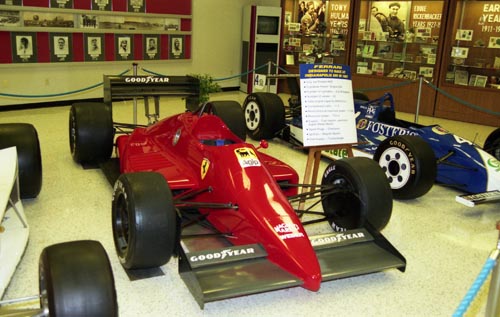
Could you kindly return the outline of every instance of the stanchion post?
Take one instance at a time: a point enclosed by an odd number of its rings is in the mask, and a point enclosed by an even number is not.
[[[500,292],[500,275],[498,263],[498,251],[496,255],[495,263],[491,277],[489,290],[487,303],[485,317],[493,317],[500,316],[500,304],[499,300]],[[497,250],[500,250],[500,221],[497,221],[496,228],[499,232],[499,238],[497,244]]]
[[[137,97],[134,97],[133,100],[133,122],[136,126],[137,122]],[[136,76],[137,76],[138,72],[138,63],[134,63],[132,64],[133,68],[133,75]]]
[[[270,92],[270,82],[269,77],[271,74],[272,61],[270,60],[269,59],[267,69],[266,84],[267,88],[266,89],[267,92]]]
[[[416,109],[414,122],[417,123],[418,123],[418,119],[420,106],[422,89],[423,80],[423,76],[421,74],[419,77],[419,85],[417,99],[417,104]]]

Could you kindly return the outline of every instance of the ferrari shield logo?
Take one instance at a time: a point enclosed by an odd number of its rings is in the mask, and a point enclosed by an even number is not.
[[[210,165],[210,161],[206,158],[204,158],[201,164],[201,178],[204,179],[206,175]]]

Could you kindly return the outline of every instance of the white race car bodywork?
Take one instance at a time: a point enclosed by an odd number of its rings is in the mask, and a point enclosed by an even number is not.
[[[28,241],[29,229],[20,197],[18,175],[18,165],[17,152],[15,147],[12,147],[0,150],[0,216],[1,221],[0,228],[0,298],[2,297],[22,257]]]

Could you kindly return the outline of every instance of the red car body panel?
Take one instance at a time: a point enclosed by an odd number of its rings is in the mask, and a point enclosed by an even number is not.
[[[191,201],[208,203],[230,203],[238,208],[218,209],[200,209],[200,212],[207,215],[207,219],[219,232],[230,233],[229,240],[235,245],[241,245],[257,243],[262,245],[268,254],[269,260],[302,280],[304,288],[315,291],[319,289],[322,277],[319,263],[314,250],[300,220],[288,201],[287,196],[297,194],[297,188],[282,190],[278,183],[282,181],[293,184],[298,184],[298,176],[295,170],[286,164],[272,157],[259,152],[253,145],[245,143],[230,131],[219,117],[208,114],[201,115],[188,112],[162,120],[151,127],[136,128],[131,135],[117,137],[117,145],[121,173],[145,171],[153,171],[163,174],[173,192],[203,189],[210,189],[195,196]]]

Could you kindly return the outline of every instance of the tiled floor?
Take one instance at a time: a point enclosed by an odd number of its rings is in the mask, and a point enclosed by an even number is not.
[[[391,271],[323,283],[319,292],[311,292],[301,288],[295,288],[209,303],[201,311],[177,273],[177,263],[174,259],[160,269],[165,275],[131,282],[121,267],[115,254],[111,229],[111,188],[100,170],[84,170],[71,159],[68,142],[68,107],[0,112],[0,122],[30,122],[37,128],[42,148],[43,172],[43,188],[38,198],[24,202],[26,214],[31,227],[30,243],[4,298],[12,298],[38,294],[38,258],[43,247],[54,243],[79,239],[98,239],[108,252],[113,267],[121,316],[306,316],[451,316],[481,269],[490,252],[496,245],[498,234],[494,226],[500,215],[497,204],[482,205],[472,209],[455,203],[456,191],[436,186],[425,196],[412,201],[395,201],[391,220],[383,233],[407,259],[407,272]],[[495,128],[420,117],[420,124],[440,123],[451,131],[482,144],[487,135]],[[305,154],[278,142],[270,142],[270,147],[265,151],[287,162],[303,176],[306,160]],[[487,297],[487,284],[469,310],[468,316],[483,315]],[[132,102],[125,102],[114,107],[116,121],[132,120]],[[183,111],[183,101],[162,103],[161,116]],[[241,93],[222,93],[213,95],[212,99],[230,99],[242,102],[245,96]],[[412,121],[412,114],[399,115]]]

